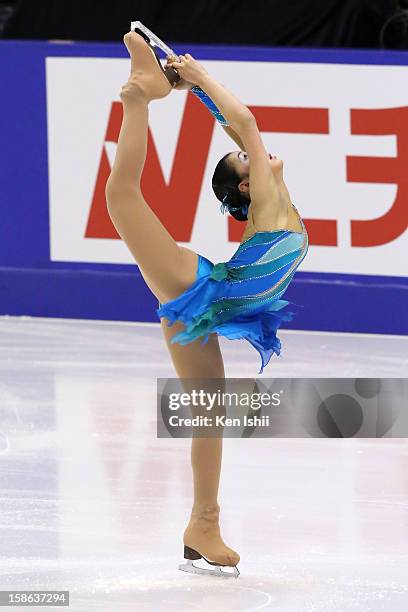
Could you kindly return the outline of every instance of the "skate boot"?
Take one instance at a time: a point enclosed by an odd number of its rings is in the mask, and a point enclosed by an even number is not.
[[[176,53],[162,41],[158,37],[139,21],[131,22],[131,32],[133,31],[141,36],[145,41],[151,50],[160,68],[163,72],[172,87],[174,87],[181,78],[174,68],[167,66],[163,67],[156,50],[156,47],[160,49],[165,53],[167,57],[178,57]]]
[[[220,534],[219,521],[219,506],[210,506],[204,507],[194,508],[191,515],[190,521],[184,533],[184,557],[187,562],[183,564],[179,565],[179,569],[186,572],[204,575],[211,575],[225,577],[233,577],[237,578],[240,574],[237,567],[240,557],[235,551],[225,545]],[[203,560],[198,566],[192,562]]]

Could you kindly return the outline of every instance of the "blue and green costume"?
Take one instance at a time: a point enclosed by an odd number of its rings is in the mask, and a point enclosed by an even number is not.
[[[303,233],[286,230],[266,231],[257,232],[250,238],[241,244],[229,261],[213,264],[206,259],[204,267],[202,255],[199,269],[205,268],[190,287],[176,298],[162,305],[157,310],[158,317],[167,317],[169,326],[178,320],[185,324],[185,329],[177,333],[171,338],[170,342],[185,345],[203,336],[203,344],[207,342],[210,333],[216,333],[230,339],[245,339],[259,352],[261,359],[261,373],[274,353],[280,355],[281,343],[276,333],[282,321],[291,321],[293,316],[290,302],[281,299],[307,252],[308,246],[308,236],[303,224]]]

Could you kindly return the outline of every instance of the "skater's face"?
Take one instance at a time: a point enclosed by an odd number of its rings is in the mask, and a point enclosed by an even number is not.
[[[240,175],[244,174],[249,175],[250,160],[248,154],[244,151],[234,151],[229,156],[229,161]],[[284,162],[275,155],[268,153],[270,166],[274,173],[281,170]]]
[[[229,162],[242,179],[248,179],[249,175],[250,165],[250,160],[248,154],[244,151],[235,151],[230,154],[228,158]],[[274,175],[277,180],[283,180],[282,172],[283,166],[283,162],[275,155],[268,153],[269,157],[269,161],[272,171]]]

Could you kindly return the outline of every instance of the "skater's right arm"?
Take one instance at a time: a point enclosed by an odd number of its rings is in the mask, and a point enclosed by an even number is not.
[[[241,149],[247,153],[249,158],[249,177],[251,198],[254,218],[262,218],[271,214],[271,201],[273,205],[273,213],[278,220],[287,215],[287,207],[281,200],[277,183],[271,168],[269,155],[264,146],[254,115],[238,98],[212,77],[208,73],[201,64],[194,59],[189,53],[184,56],[180,56],[180,62],[172,62],[172,66],[177,70],[182,78],[197,85],[210,97],[230,126],[238,136],[243,145]]]

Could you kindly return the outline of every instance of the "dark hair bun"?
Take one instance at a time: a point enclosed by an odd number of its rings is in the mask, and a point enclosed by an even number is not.
[[[233,217],[239,221],[246,221],[248,218],[248,211],[250,203],[249,198],[240,191],[238,186],[242,179],[240,176],[228,161],[227,157],[231,154],[228,153],[219,161],[215,169],[212,179],[212,188],[217,198],[222,204],[221,210],[226,209]]]

